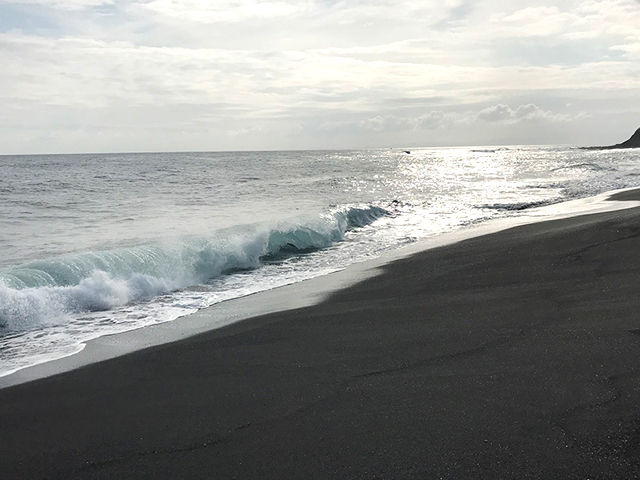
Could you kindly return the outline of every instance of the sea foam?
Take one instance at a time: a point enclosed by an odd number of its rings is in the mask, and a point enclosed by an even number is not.
[[[133,302],[148,300],[156,296],[207,282],[229,272],[258,268],[265,259],[273,261],[284,255],[298,254],[326,248],[341,240],[349,230],[366,226],[390,212],[375,205],[357,207],[344,207],[314,216],[279,222],[273,226],[262,224],[239,226],[215,232],[211,235],[185,238],[170,244],[136,246],[106,251],[88,252],[45,259],[6,269],[0,272],[0,324],[5,331],[25,330],[41,325],[62,322],[71,314],[112,309]]]

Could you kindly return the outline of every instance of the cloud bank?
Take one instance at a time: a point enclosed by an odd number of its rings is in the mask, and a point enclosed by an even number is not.
[[[445,1],[355,1],[165,0],[17,0],[0,2],[0,103],[0,153],[321,148],[522,143],[612,143],[640,125],[637,100],[640,96],[640,5],[636,0],[571,1],[515,2],[449,0]]]

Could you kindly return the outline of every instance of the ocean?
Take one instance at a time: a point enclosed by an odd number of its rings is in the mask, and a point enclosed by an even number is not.
[[[564,146],[511,146],[507,147],[386,149],[331,151],[94,154],[68,155],[0,156],[0,377],[35,364],[77,353],[90,339],[174,320],[214,304],[330,273],[401,247],[466,226],[501,217],[517,216],[534,207],[592,196],[610,190],[640,185],[640,152],[636,150],[585,150]]]

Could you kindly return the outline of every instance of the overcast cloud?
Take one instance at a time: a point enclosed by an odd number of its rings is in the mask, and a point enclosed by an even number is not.
[[[398,1],[334,0],[138,0],[0,0],[0,153],[32,153],[336,148],[524,144],[600,144],[624,141],[640,124],[640,0],[554,0],[534,2],[493,0]]]

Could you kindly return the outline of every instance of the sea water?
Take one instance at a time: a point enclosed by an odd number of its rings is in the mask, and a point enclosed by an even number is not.
[[[307,151],[0,156],[0,375],[80,351],[89,339],[173,320],[225,300],[320,276],[423,239],[494,218],[521,215],[529,208],[593,195],[613,189],[640,186],[640,152],[632,150],[583,150],[572,147],[527,147],[461,148],[376,149],[353,151]]]

